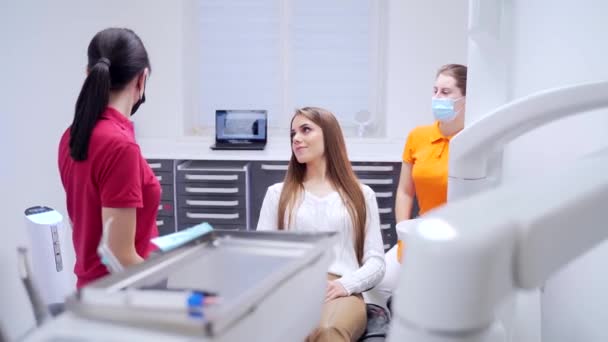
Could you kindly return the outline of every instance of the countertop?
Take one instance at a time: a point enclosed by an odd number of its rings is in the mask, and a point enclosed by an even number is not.
[[[199,137],[182,137],[173,139],[165,138],[137,138],[145,158],[152,159],[235,160],[253,160],[257,161],[288,160],[291,155],[289,138],[269,137],[265,150],[253,151],[237,150],[239,151],[211,150],[210,146],[214,143],[214,139]],[[372,162],[400,162],[404,141],[393,139],[367,138],[346,138],[347,152],[351,161]]]

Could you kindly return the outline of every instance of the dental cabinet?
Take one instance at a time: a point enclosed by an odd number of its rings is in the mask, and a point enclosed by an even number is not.
[[[252,160],[170,159],[147,159],[149,164],[159,180],[162,188],[161,202],[157,217],[157,223],[160,235],[168,234],[205,221],[220,229],[255,230],[263,201],[268,186],[283,181],[288,164],[287,160]],[[385,251],[396,243],[395,216],[394,212],[395,194],[400,175],[401,162],[391,161],[352,161],[353,168],[362,183],[368,185],[375,191],[380,215],[381,229]]]

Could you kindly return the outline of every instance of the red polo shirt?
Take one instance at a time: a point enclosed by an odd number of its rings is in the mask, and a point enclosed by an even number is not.
[[[136,227],[135,246],[137,253],[145,259],[153,248],[150,239],[157,236],[156,216],[160,201],[160,185],[153,172],[142,155],[139,147],[135,140],[132,122],[115,109],[108,107],[92,131],[87,157],[86,161],[74,161],[70,155],[69,142],[70,134],[68,128],[63,135],[59,145],[58,162],[61,179],[66,193],[67,207],[73,230],[73,241],[76,257],[74,272],[78,278],[77,287],[79,288],[107,274],[107,270],[98,257],[97,250],[102,234],[102,207],[113,208],[136,208]]]

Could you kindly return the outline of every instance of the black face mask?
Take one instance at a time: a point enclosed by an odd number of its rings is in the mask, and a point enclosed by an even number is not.
[[[141,98],[133,104],[132,110],[130,115],[133,116],[136,112],[141,104],[145,102],[146,98],[145,97],[145,81],[144,84],[144,91]]]
[[[145,102],[145,89],[144,92],[141,98],[133,105],[131,113],[131,116],[133,116],[136,112],[141,104]]]

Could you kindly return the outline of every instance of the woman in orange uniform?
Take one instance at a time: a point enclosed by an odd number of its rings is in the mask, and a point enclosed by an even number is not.
[[[459,64],[449,64],[443,66],[438,70],[433,90],[432,105],[432,110],[435,120],[433,124],[414,128],[408,136],[403,153],[403,160],[396,198],[395,210],[397,223],[405,221],[416,216],[412,211],[415,197],[418,200],[419,216],[445,203],[447,199],[447,182],[449,145],[450,139],[464,128],[464,122],[466,95],[467,67]],[[372,289],[364,294],[367,303],[373,304],[385,308],[397,285],[404,244],[399,240],[385,255],[386,272],[384,277],[380,283]]]
[[[467,67],[459,64],[449,64],[443,66],[438,70],[433,90],[432,105],[432,110],[435,120],[433,124],[414,128],[408,136],[403,153],[403,160],[396,198],[395,210],[396,214],[396,221],[400,222],[411,218],[414,198],[417,198],[420,216],[432,209],[445,203],[447,199],[447,185],[449,146],[450,139],[464,128],[466,97]]]

